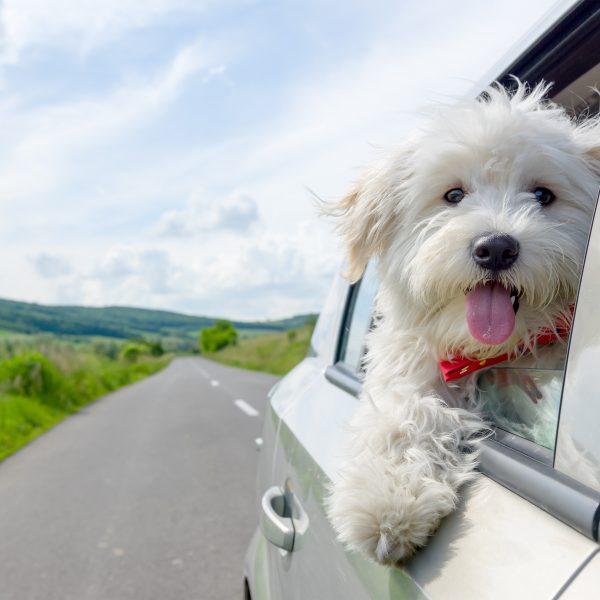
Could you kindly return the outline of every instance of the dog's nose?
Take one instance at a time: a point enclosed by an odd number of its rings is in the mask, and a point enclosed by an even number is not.
[[[494,233],[481,236],[473,240],[472,247],[472,256],[475,262],[482,267],[494,271],[498,271],[510,268],[514,264],[518,257],[519,253],[519,244],[517,240],[506,234]]]

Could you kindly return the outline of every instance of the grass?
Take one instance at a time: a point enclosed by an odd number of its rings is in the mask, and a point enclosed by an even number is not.
[[[119,356],[108,356],[99,351],[99,347],[89,344],[76,344],[47,339],[43,340],[20,337],[0,349],[0,460],[7,457],[70,414],[111,391],[139,380],[159,370],[169,362],[170,356],[153,357],[143,355],[132,361]],[[39,347],[44,351],[31,350]]]
[[[239,340],[236,345],[228,346],[218,352],[210,353],[203,353],[203,357],[228,365],[279,375],[285,374],[300,362],[306,355],[310,342],[313,326],[309,325],[295,329],[284,332],[272,333]]]

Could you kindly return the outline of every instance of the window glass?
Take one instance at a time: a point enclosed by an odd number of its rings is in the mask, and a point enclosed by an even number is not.
[[[500,429],[524,438],[550,450],[554,450],[564,372],[561,370],[512,368],[492,368],[484,373],[478,379],[479,395],[479,403],[484,417]]]
[[[357,374],[361,371],[361,363],[365,349],[365,337],[371,325],[373,304],[377,289],[377,273],[376,264],[371,260],[360,282],[354,285],[351,294],[348,313],[346,318],[340,359]]]
[[[340,275],[335,278],[328,294],[327,299],[319,316],[312,335],[308,354],[312,356],[316,356],[325,355],[330,361],[335,349],[335,342],[332,338],[332,332],[337,331],[339,325],[340,307],[344,302],[348,284]]]

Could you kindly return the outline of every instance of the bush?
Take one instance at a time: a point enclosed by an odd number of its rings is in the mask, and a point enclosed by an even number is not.
[[[164,350],[160,340],[145,340],[144,338],[131,340],[122,347],[120,353],[121,358],[130,363],[136,362],[142,355],[157,357],[164,355]]]
[[[125,344],[121,350],[120,354],[123,359],[128,362],[135,362],[141,355],[145,353],[146,349],[144,346],[136,342],[130,342]]]
[[[238,333],[229,321],[219,320],[211,327],[205,328],[200,332],[200,347],[202,351],[211,353],[216,352],[230,345],[236,345],[238,338]]]
[[[5,393],[31,397],[37,397],[54,405],[61,406],[68,404],[66,385],[65,379],[53,363],[42,354],[35,352],[27,352],[0,362],[0,389]]]
[[[155,357],[164,355],[164,350],[162,344],[160,340],[151,340],[146,342],[146,344],[150,355]]]
[[[98,355],[114,360],[119,356],[119,346],[116,342],[110,341],[105,341],[103,340],[94,342],[92,346],[93,352]]]

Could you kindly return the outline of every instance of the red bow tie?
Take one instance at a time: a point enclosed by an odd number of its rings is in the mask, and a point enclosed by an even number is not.
[[[477,360],[470,359],[459,356],[451,360],[442,360],[438,362],[443,376],[446,382],[461,378],[471,373],[482,369],[487,368],[510,359],[511,355],[508,353],[485,359]],[[532,337],[532,345],[542,346],[547,345],[561,338],[567,337],[569,333],[574,309],[573,304],[571,307],[571,319],[567,321],[563,319],[559,319],[556,324],[556,330],[552,330],[545,328]]]

